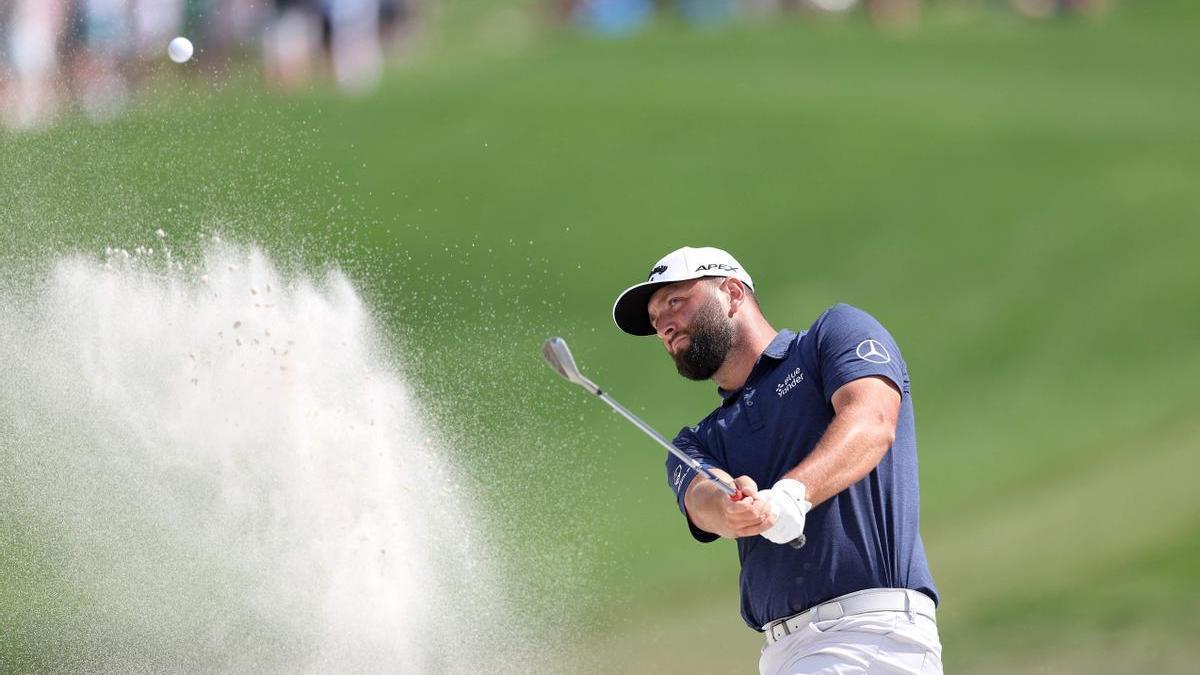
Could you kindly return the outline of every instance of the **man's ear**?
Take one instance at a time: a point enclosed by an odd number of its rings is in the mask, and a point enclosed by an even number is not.
[[[730,296],[730,309],[729,316],[732,317],[736,312],[740,310],[746,300],[747,290],[743,283],[739,279],[732,277],[726,277],[722,285],[725,291]]]

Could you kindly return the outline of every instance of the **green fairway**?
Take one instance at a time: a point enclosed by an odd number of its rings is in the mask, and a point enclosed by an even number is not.
[[[0,251],[10,275],[56,251],[98,255],[106,245],[151,245],[160,226],[187,256],[210,233],[262,245],[284,263],[309,270],[335,264],[348,271],[388,330],[404,369],[508,536],[497,556],[532,619],[546,627],[547,668],[605,672],[747,672],[756,665],[759,638],[738,619],[735,546],[692,542],[666,484],[661,451],[600,404],[553,376],[537,355],[545,336],[565,336],[585,374],[669,437],[715,405],[713,385],[682,382],[654,339],[630,339],[611,324],[611,302],[661,255],[682,244],[727,247],[753,274],[765,312],[778,328],[805,329],[825,307],[843,300],[874,313],[897,337],[912,374],[922,472],[923,534],[943,600],[939,613],[948,672],[1185,673],[1200,659],[1200,518],[1200,430],[1192,384],[1200,375],[1200,192],[1200,89],[1194,85],[1200,13],[1186,2],[1127,3],[1106,22],[1026,24],[996,15],[933,13],[913,35],[885,35],[858,21],[762,23],[696,33],[668,25],[620,42],[557,34],[510,51],[434,54],[389,74],[381,91],[358,100],[320,91],[292,99],[259,93],[251,75],[214,88],[206,78],[165,81],[127,117],[102,127],[73,122],[37,136],[0,133]],[[5,520],[0,557],[0,624],[35,626],[37,587],[55,580],[12,573],[63,545]],[[36,649],[0,640],[0,671],[8,654]],[[0,441],[20,443],[5,422]],[[561,617],[571,632],[548,629]]]

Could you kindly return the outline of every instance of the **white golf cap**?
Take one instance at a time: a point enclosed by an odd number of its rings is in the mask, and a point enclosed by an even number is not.
[[[652,295],[660,287],[682,281],[704,277],[735,277],[753,289],[753,282],[750,276],[730,254],[723,250],[711,247],[683,247],[668,254],[657,262],[650,271],[647,281],[630,287],[619,295],[613,307],[614,320],[620,329],[633,335],[644,336],[654,335],[655,331],[650,322],[647,306]]]

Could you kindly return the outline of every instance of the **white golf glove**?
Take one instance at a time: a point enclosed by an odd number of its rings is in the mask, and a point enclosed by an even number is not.
[[[784,478],[778,481],[770,489],[759,491],[755,499],[768,501],[776,517],[776,522],[771,528],[762,533],[763,537],[777,544],[786,544],[800,536],[803,532],[807,512],[811,509],[811,505],[806,499],[806,487],[799,481]]]

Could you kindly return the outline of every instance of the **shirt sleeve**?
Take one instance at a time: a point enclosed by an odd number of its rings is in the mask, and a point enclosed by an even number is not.
[[[824,398],[829,402],[837,390],[848,382],[865,377],[878,376],[887,378],[906,396],[910,394],[907,370],[898,346],[888,331],[872,316],[863,310],[844,304],[838,304],[826,311],[813,326],[812,331],[816,339]]]
[[[678,507],[686,519],[692,536],[699,541],[705,543],[717,540],[719,536],[696,527],[687,512],[684,500],[685,493],[692,480],[698,476],[705,481],[703,476],[669,452],[666,459],[666,467],[668,484],[675,493]],[[691,427],[684,427],[672,442],[675,446],[707,468],[711,468],[715,466],[704,450],[699,437]]]

